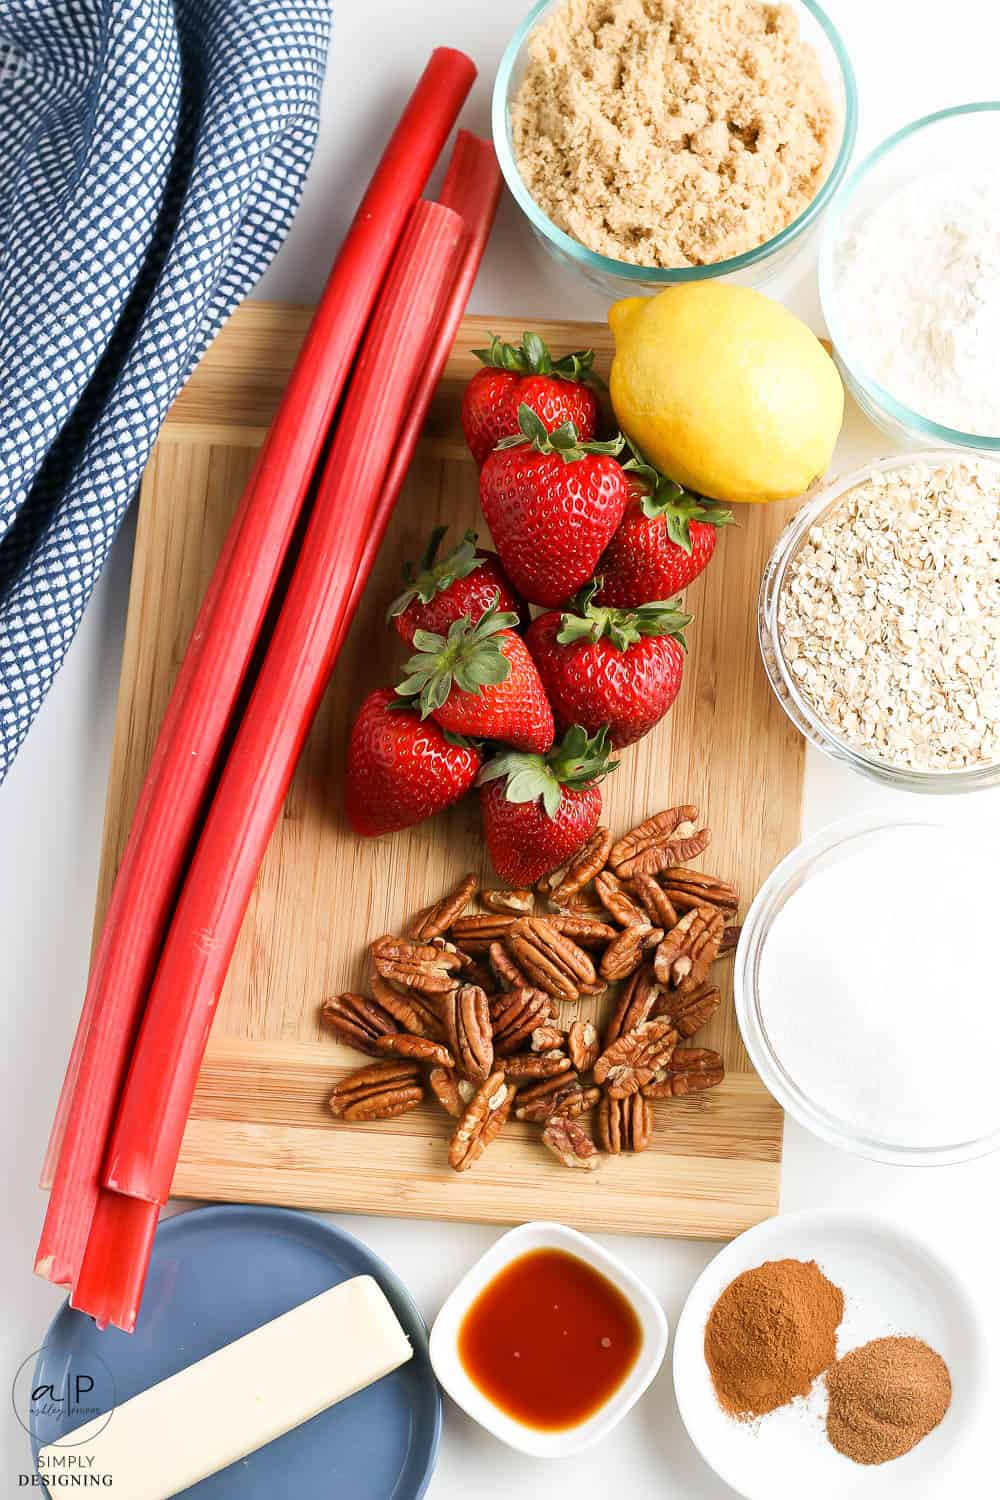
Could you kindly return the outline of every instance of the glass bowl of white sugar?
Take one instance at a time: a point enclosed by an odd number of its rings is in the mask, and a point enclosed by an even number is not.
[[[792,1117],[819,1138],[870,1159],[902,1165],[943,1165],[982,1156],[1000,1147],[1000,1011],[994,993],[996,911],[1000,900],[1000,850],[981,827],[968,832],[932,822],[867,816],[836,822],[803,843],[778,866],[758,893],[745,921],[734,964],[738,1024],[752,1063],[770,1092]]]
[[[954,794],[1000,785],[1000,460],[943,448],[885,459],[828,483],[800,508],[779,539],[763,574],[758,605],[758,638],[765,669],[779,703],[800,732],[823,753],[881,784],[912,792]]]
[[[902,128],[879,146],[858,166],[838,193],[824,225],[819,258],[819,285],[825,319],[844,380],[864,412],[896,441],[1000,452],[1000,383],[995,374],[1000,343],[1000,101],[984,101],[937,112]]]

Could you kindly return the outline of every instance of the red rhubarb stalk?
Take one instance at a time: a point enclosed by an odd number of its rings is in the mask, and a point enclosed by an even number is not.
[[[436,203],[420,203],[413,212],[394,270],[377,306],[348,389],[302,548],[249,702],[218,783],[170,927],[150,993],[112,1136],[104,1181],[109,1189],[153,1203],[166,1201],[210,1025],[254,882],[303,744],[348,625],[349,607],[378,501],[384,495],[386,466],[405,420],[447,298],[464,256],[466,229],[461,216]]]
[[[36,1258],[36,1272],[61,1285],[74,1283],[98,1204],[100,1167],[139,1019],[223,740],[347,374],[409,212],[424,186],[474,78],[474,65],[462,53],[440,48],[433,55],[387,147],[342,246],[271,429],[247,487],[195,625],[148,770],[95,955],[83,1011],[56,1116],[43,1177],[53,1187]]]
[[[502,181],[491,144],[460,131],[441,192],[441,200],[461,214],[468,226],[468,245],[445,308],[437,321],[433,349],[428,352],[383,483],[379,515],[360,563],[347,611],[352,616],[426,416],[426,411],[450,351],[492,226]],[[100,1321],[130,1330],[134,1325],[159,1208],[157,1204],[104,1190],[73,1304],[96,1315]]]
[[[349,618],[353,617],[381,542],[385,527],[415,450],[434,393],[452,349],[492,229],[503,180],[492,144],[464,130],[459,130],[438,201],[460,213],[468,226],[469,237],[465,255],[445,310],[435,331],[434,342],[418,379],[409,412],[394,449],[381,496],[349,604]]]

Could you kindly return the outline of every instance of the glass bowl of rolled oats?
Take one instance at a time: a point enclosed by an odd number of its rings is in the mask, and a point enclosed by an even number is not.
[[[911,791],[954,793],[1000,784],[1000,461],[941,449],[886,459],[836,480],[805,504],[783,533],[764,572],[759,599],[758,634],[765,667],[774,692],[793,723],[817,748],[877,781]]]

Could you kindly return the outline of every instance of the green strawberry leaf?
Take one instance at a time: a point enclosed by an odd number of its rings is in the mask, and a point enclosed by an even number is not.
[[[696,519],[718,528],[735,522],[732,513],[713,502],[688,490],[659,471],[645,459],[633,441],[629,438],[626,443],[633,456],[622,465],[624,469],[637,477],[643,490],[641,505],[644,515],[651,519],[664,518],[669,539],[690,555],[692,548],[689,524]]]
[[[548,752],[549,764],[562,785],[577,790],[587,789],[618,767],[619,761],[610,759],[610,749],[608,744],[609,726],[605,725],[591,737],[581,725],[573,725],[566,732],[561,743]]]
[[[550,445],[548,432],[542,420],[532,408],[525,403],[521,403],[518,409],[518,420],[521,433],[525,439],[540,451],[549,451]]]
[[[552,372],[552,362],[546,345],[540,336],[533,332],[525,331],[522,336],[522,349],[530,370],[536,374],[548,374]]]
[[[390,621],[402,614],[414,600],[427,605],[440,592],[447,588],[458,579],[468,576],[486,560],[477,554],[477,534],[469,529],[461,541],[440,563],[435,561],[438,548],[447,528],[440,525],[431,534],[419,570],[415,570],[408,562],[403,568],[403,578],[408,587],[390,604],[386,618]]]
[[[481,696],[483,689],[504,682],[510,674],[511,664],[502,651],[501,633],[515,628],[518,622],[517,614],[498,611],[499,593],[496,593],[492,604],[474,625],[469,614],[451,623],[446,637],[420,629],[414,633],[413,644],[417,649],[404,665],[404,676],[394,690],[403,698],[418,698],[423,719],[444,705],[454,685],[475,696]]]
[[[626,445],[621,432],[609,441],[581,441],[575,424],[569,420],[549,434],[544,424],[531,407],[522,402],[518,408],[519,434],[503,438],[495,446],[501,450],[529,443],[539,453],[558,455],[564,463],[577,462],[589,454],[619,455]]]
[[[607,742],[608,725],[591,737],[582,726],[574,725],[567,731],[562,741],[544,755],[511,750],[501,751],[483,766],[477,778],[478,786],[506,777],[505,797],[509,802],[520,803],[541,800],[548,818],[555,818],[561,804],[564,788],[584,790],[594,785],[618,766],[618,761],[610,759]]]
[[[549,375],[568,380],[604,385],[602,381],[593,369],[594,353],[592,349],[576,351],[554,360],[545,343],[537,333],[524,331],[520,345],[512,344],[491,333],[489,348],[472,350],[473,355],[485,365],[523,375]]]
[[[599,605],[593,601],[603,582],[602,578],[596,577],[583,587],[574,599],[571,609],[563,612],[556,640],[565,646],[583,640],[596,642],[607,636],[619,651],[624,651],[644,637],[672,635],[687,650],[682,630],[693,618],[679,608],[680,599],[654,601],[627,609]]]

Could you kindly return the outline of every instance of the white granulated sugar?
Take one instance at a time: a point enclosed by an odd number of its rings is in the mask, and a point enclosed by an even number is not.
[[[941,463],[918,462],[871,472],[812,527],[789,564],[778,605],[779,634],[787,668],[802,694],[837,737],[892,764],[914,770],[940,772],[991,765],[1000,760],[1000,466],[986,460]]]
[[[997,353],[1000,348],[1000,174],[995,167],[977,171],[965,166],[953,172],[935,172],[892,193],[855,227],[836,251],[834,275],[844,323],[844,344],[863,369],[892,395],[921,416],[953,428],[982,436],[1000,436],[1000,381],[997,377]]]
[[[775,917],[762,948],[758,981],[763,1022],[779,1060],[809,1099],[858,1133],[895,1146],[946,1147],[973,1140],[1000,1127],[1000,1012],[995,991],[995,932],[1000,873],[996,855],[957,835],[933,829],[905,827],[883,831],[803,883]]]

